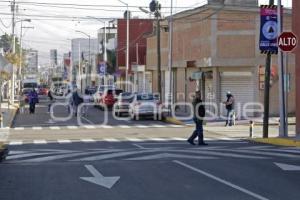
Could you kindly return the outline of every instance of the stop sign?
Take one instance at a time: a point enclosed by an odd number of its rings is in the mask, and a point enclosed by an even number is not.
[[[297,46],[298,40],[295,34],[291,32],[282,32],[280,36],[278,38],[278,46],[282,51],[286,52],[290,52]]]

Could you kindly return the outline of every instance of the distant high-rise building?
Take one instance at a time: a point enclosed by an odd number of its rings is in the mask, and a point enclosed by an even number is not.
[[[55,49],[51,49],[50,52],[50,65],[52,66],[56,66],[58,64],[57,59],[57,50]]]
[[[26,69],[26,74],[36,74],[38,71],[38,51],[33,49],[30,49],[26,51],[26,62],[27,66]]]

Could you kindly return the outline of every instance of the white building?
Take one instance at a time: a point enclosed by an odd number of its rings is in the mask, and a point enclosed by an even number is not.
[[[37,74],[38,70],[38,51],[33,49],[30,49],[26,51],[26,66],[27,64],[26,70],[26,74]]]

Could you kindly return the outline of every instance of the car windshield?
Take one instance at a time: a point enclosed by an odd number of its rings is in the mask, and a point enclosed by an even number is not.
[[[154,96],[151,94],[140,94],[142,95],[137,95],[137,100],[140,101],[150,101],[154,100]]]

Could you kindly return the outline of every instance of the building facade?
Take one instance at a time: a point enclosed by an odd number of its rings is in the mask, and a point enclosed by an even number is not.
[[[129,80],[133,83],[131,89],[132,91],[143,92],[150,92],[152,89],[149,87],[153,84],[146,84],[152,80],[145,71],[146,60],[147,44],[146,35],[153,31],[153,19],[130,19],[129,24],[129,66],[128,68]],[[125,80],[126,68],[126,52],[127,24],[126,19],[118,19],[117,26],[118,31],[117,44],[117,62],[118,70],[117,72],[118,80],[123,81]],[[149,81],[145,81],[146,78]]]
[[[33,74],[37,74],[38,72],[38,51],[33,49],[28,49],[30,50],[26,50],[25,55],[26,55],[25,57],[26,63],[25,74],[28,75]]]
[[[298,45],[295,51],[294,51],[296,59],[295,77],[296,77],[295,83],[296,87],[295,89],[296,91],[296,96],[295,100],[296,104],[296,132],[299,137],[300,135],[300,51],[299,42]],[[297,35],[299,41],[300,37],[300,28],[299,24],[300,12],[299,14],[300,6],[300,2],[296,0],[293,0],[292,4],[293,8],[293,30],[296,35]]]
[[[226,94],[229,90],[235,97],[236,103],[235,108],[238,118],[243,118],[246,116],[254,116],[260,113],[255,111],[244,113],[242,112],[248,108],[258,108],[263,109],[264,88],[263,84],[265,60],[266,56],[261,54],[258,47],[259,42],[260,24],[260,14],[257,1],[253,0],[243,1],[208,1],[209,3],[201,7],[179,13],[174,16],[173,61],[172,76],[173,102],[183,104],[191,102],[195,91],[201,90],[203,99],[209,104],[207,108],[211,113],[225,116],[225,109],[223,103],[226,99]],[[279,110],[277,57],[273,55],[272,64],[272,78],[270,95],[270,115],[277,115]],[[164,95],[168,92],[169,73],[168,68],[168,33],[161,30],[162,73],[163,77],[162,85]],[[153,74],[153,88],[157,89],[157,81],[154,79],[157,77],[156,52],[156,35],[147,39],[147,46],[152,49],[147,50],[147,70]],[[293,72],[295,67],[293,56],[289,56],[289,61],[288,70],[291,76],[291,89],[289,95],[289,105],[288,109],[290,113],[295,112],[295,106],[294,99],[295,93],[293,81],[295,77]],[[284,30],[291,30],[291,12],[286,10],[284,17]],[[180,109],[185,109],[179,106]]]

